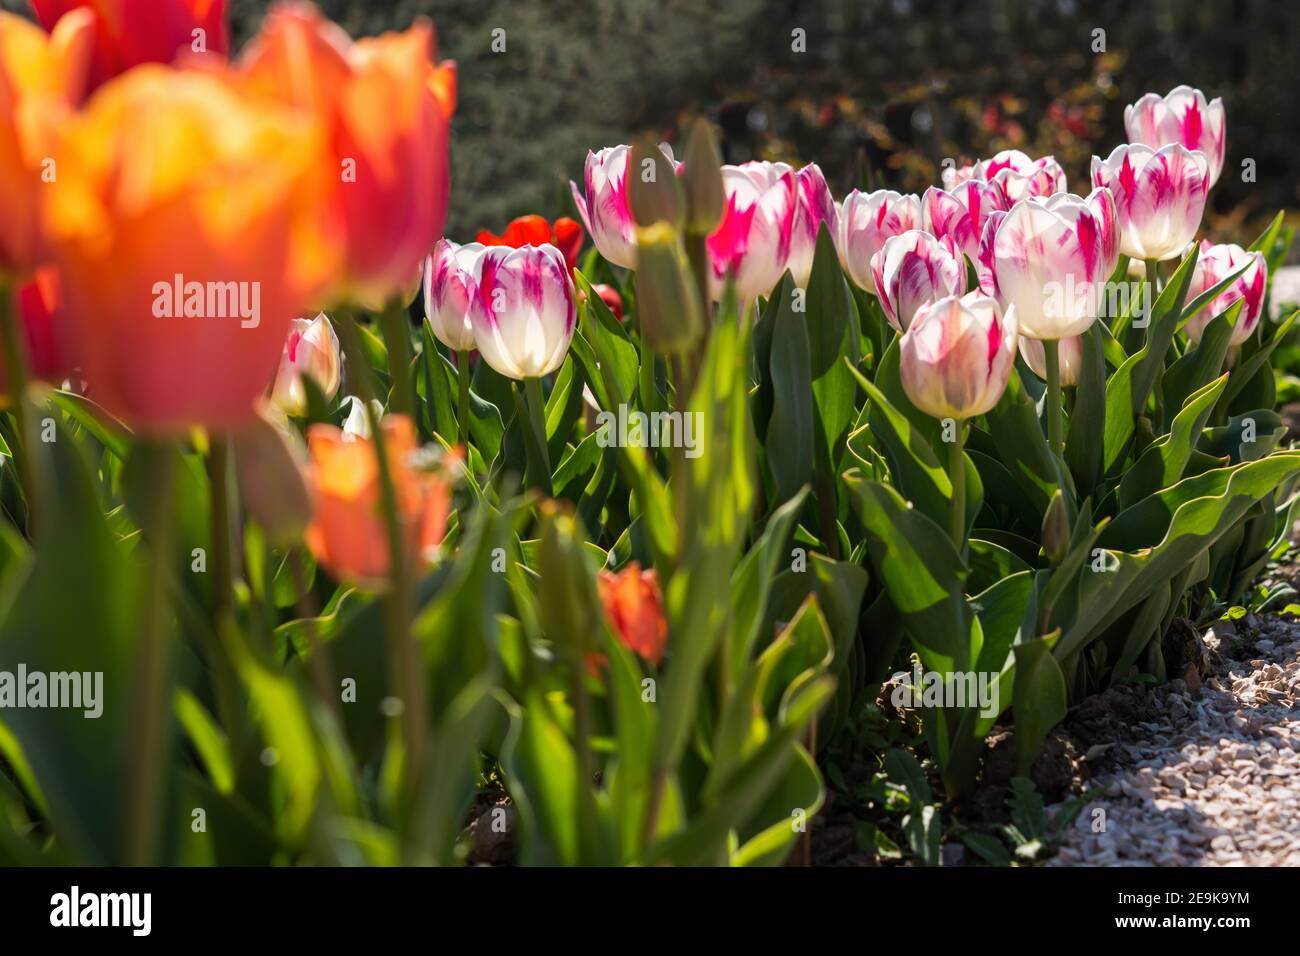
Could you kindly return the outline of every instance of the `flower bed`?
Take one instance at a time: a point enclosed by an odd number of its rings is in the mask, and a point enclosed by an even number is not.
[[[761,865],[808,858],[810,826],[826,797],[818,756],[853,748],[910,796],[901,830],[911,855],[939,863],[939,800],[961,809],[994,763],[1012,764],[1022,807],[1036,799],[1025,777],[1070,706],[1126,682],[1184,678],[1161,650],[1171,626],[1234,606],[1287,539],[1300,454],[1283,446],[1270,356],[1296,319],[1266,320],[1269,279],[1291,242],[1280,217],[1247,247],[1197,241],[1207,194],[1225,167],[1223,105],[1188,87],[1140,99],[1126,114],[1130,142],[1093,161],[1091,183],[1074,193],[1056,160],[1010,150],[957,170],[919,198],[867,187],[835,201],[818,165],[722,164],[714,131],[702,121],[671,147],[644,141],[591,151],[570,219],[524,218],[465,243],[443,236],[456,66],[436,59],[431,24],[355,43],[306,3],[283,4],[233,59],[220,24],[184,21],[140,29],[150,42],[128,46],[86,6],[39,27],[0,13],[0,172],[12,201],[0,237],[6,392],[0,570],[0,858],[78,863],[449,863]],[[923,736],[916,741],[876,727],[879,698]]]

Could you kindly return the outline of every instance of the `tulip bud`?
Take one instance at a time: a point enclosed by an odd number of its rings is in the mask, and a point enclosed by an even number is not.
[[[642,571],[637,562],[631,562],[618,573],[602,570],[598,578],[598,592],[606,615],[617,637],[622,644],[656,667],[662,662],[668,638],[668,629],[663,607],[663,598],[655,569]]]
[[[1107,188],[1113,195],[1118,215],[1122,252],[1130,257],[1160,261],[1180,257],[1194,238],[1202,219],[1210,182],[1210,163],[1201,150],[1189,150],[1177,142],[1156,149],[1140,144],[1118,146],[1105,161],[1095,155],[1092,160],[1093,185]]]
[[[687,202],[687,230],[698,235],[707,235],[713,232],[722,221],[726,203],[721,170],[722,160],[715,132],[709,123],[702,118],[696,120],[687,139],[683,169],[683,180]]]
[[[310,497],[303,475],[306,453],[295,431],[275,425],[268,409],[259,409],[259,413],[231,435],[242,499],[249,513],[264,529],[271,545],[286,546],[299,542],[312,517]]]
[[[595,579],[579,524],[573,515],[554,502],[548,501],[541,506],[540,562],[542,581],[539,590],[541,618],[545,633],[562,655],[574,662],[600,647],[595,636],[601,633],[603,613],[595,585]]]
[[[294,319],[282,353],[280,366],[272,390],[272,398],[288,415],[301,416],[307,413],[307,395],[302,379],[308,375],[319,388],[326,400],[331,400],[337,394],[341,380],[341,357],[339,341],[328,317],[321,313],[314,320]]]
[[[383,406],[378,400],[373,399],[367,404],[356,396],[348,396],[345,402],[349,409],[342,426],[342,440],[346,442],[354,441],[358,439],[367,440],[371,437],[370,418],[369,412],[373,412],[376,421],[383,417]]]
[[[1017,326],[1014,307],[1003,313],[995,299],[973,292],[961,297],[949,296],[920,307],[899,342],[900,376],[905,393],[918,409],[939,419],[950,418],[962,421],[986,413],[996,405],[1004,391],[1014,366]]]
[[[1066,554],[1071,534],[1070,522],[1062,491],[1058,488],[1053,495],[1043,519],[1041,534],[1043,549],[1053,566],[1059,564]]]
[[[648,141],[639,141],[633,145],[630,156],[631,162],[627,177],[628,201],[634,219],[639,226],[650,226],[659,221],[666,221],[680,228],[683,221],[685,202],[673,163],[661,148]]]
[[[1238,300],[1245,300],[1230,339],[1230,344],[1236,346],[1245,342],[1255,330],[1263,311],[1263,302],[1267,284],[1267,263],[1261,251],[1249,252],[1234,244],[1212,244],[1204,239],[1200,246],[1200,254],[1193,272],[1187,298],[1191,301],[1243,267],[1247,266],[1239,277],[1185,324],[1184,329],[1192,342],[1199,342],[1207,325],[1216,317],[1225,312]]]
[[[650,348],[662,353],[679,353],[694,346],[703,331],[703,310],[680,239],[675,229],[665,221],[646,228],[638,229],[638,269],[636,273],[637,306],[642,335]]]
[[[1149,92],[1124,110],[1124,121],[1130,143],[1139,143],[1156,149],[1174,143],[1204,152],[1209,164],[1208,175],[1210,187],[1217,181],[1224,165],[1225,151],[1225,114],[1222,100],[1218,98],[1208,102],[1200,90],[1182,84],[1163,97]]]

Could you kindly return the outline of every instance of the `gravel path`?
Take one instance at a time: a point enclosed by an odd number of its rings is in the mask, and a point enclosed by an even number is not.
[[[1240,636],[1232,625],[1219,625],[1205,635],[1211,674],[1198,689],[1179,679],[1148,690],[1131,687],[1114,688],[1078,717],[1072,733],[1090,743],[1086,758],[1093,770],[1085,792],[1094,796],[1063,837],[1059,852],[1049,865],[1300,866],[1300,621],[1291,616],[1271,615],[1243,622]]]

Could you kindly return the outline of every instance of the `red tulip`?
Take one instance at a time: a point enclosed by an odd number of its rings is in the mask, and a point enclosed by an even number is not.
[[[527,215],[514,219],[500,236],[486,230],[479,230],[475,241],[486,246],[500,245],[516,248],[524,246],[538,246],[549,243],[559,249],[571,271],[575,268],[578,254],[584,240],[582,228],[578,222],[568,217],[557,218],[552,225],[539,215]]]

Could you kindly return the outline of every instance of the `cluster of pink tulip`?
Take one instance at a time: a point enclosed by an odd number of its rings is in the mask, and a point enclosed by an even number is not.
[[[1186,254],[1198,230],[1209,189],[1224,168],[1225,124],[1223,105],[1184,85],[1163,97],[1148,93],[1125,111],[1129,143],[1092,163],[1092,189],[1086,196],[1068,192],[1065,173],[1052,156],[1035,159],[1011,149],[974,164],[945,170],[943,188],[932,187],[921,197],[884,190],[866,193],[855,190],[836,204],[816,163],[797,170],[781,162],[754,162],[722,167],[727,206],[721,223],[706,241],[715,297],[729,277],[741,302],[770,294],[787,268],[800,288],[808,281],[818,229],[827,224],[846,273],[859,287],[876,296],[889,323],[899,332],[903,381],[914,404],[932,415],[961,421],[983,413],[996,403],[1007,383],[1017,346],[1037,375],[1073,385],[1079,364],[1079,337],[1096,320],[1103,287],[1117,267],[1121,253],[1150,267]],[[547,369],[571,317],[559,292],[554,309],[535,307],[541,320],[524,363],[505,359],[482,296],[465,292],[474,282],[444,278],[446,267],[433,273],[435,330],[453,348],[486,341],[485,358],[513,378]],[[636,268],[636,228],[628,199],[630,147],[618,146],[588,154],[583,185],[572,189],[583,222],[602,255],[613,264]],[[1185,329],[1195,341],[1209,319],[1240,298],[1246,302],[1232,336],[1235,344],[1250,336],[1261,312],[1266,268],[1261,253],[1206,242],[1202,245],[1190,295],[1198,295],[1253,259],[1249,268]],[[485,253],[466,256],[447,244],[434,263],[456,263],[460,273],[472,273]],[[972,262],[979,285],[969,290],[967,258]],[[552,312],[555,335],[540,332]]]

